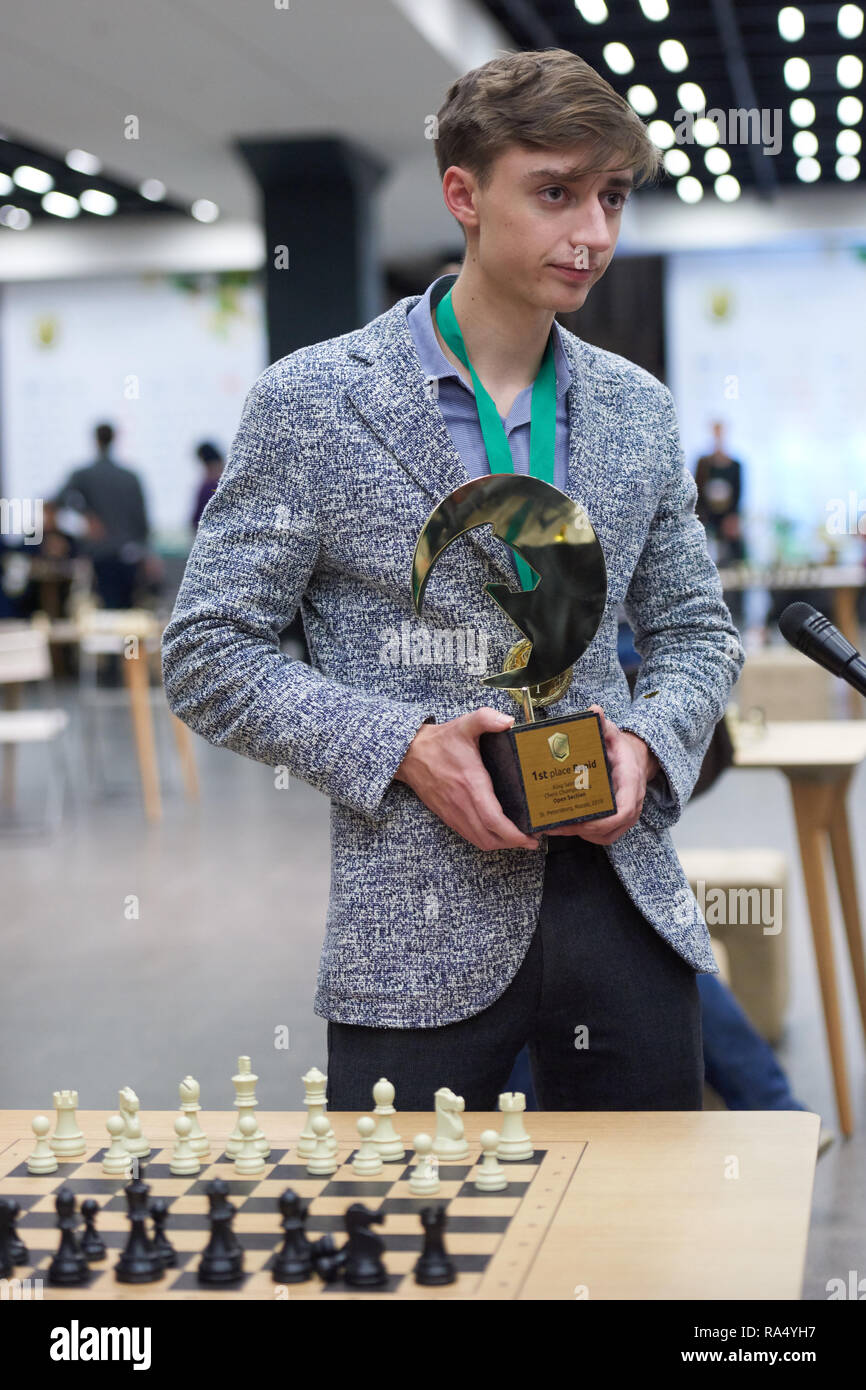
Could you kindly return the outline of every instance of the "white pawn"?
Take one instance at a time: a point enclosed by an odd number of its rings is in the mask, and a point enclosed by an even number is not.
[[[480,1137],[483,1155],[477,1175],[474,1181],[475,1186],[479,1191],[490,1192],[499,1191],[507,1187],[507,1180],[505,1172],[498,1160],[496,1150],[500,1137],[498,1132],[494,1130],[485,1130]]]
[[[192,1150],[189,1142],[192,1126],[189,1116],[181,1115],[175,1119],[174,1126],[176,1138],[169,1167],[171,1174],[178,1176],[189,1176],[197,1174],[200,1170],[199,1159]]]
[[[315,1137],[314,1149],[306,1164],[307,1172],[315,1176],[328,1176],[334,1173],[338,1166],[331,1150],[329,1142],[330,1122],[324,1115],[318,1114],[313,1117],[311,1124]]]
[[[192,1077],[187,1075],[179,1085],[180,1105],[181,1111],[190,1118],[192,1125],[189,1142],[193,1152],[200,1157],[209,1154],[210,1150],[209,1140],[201,1129],[198,1119],[198,1112],[202,1109],[199,1103],[200,1089],[199,1083]]]
[[[372,1175],[382,1171],[383,1161],[376,1145],[372,1138],[375,1128],[375,1121],[369,1116],[361,1116],[356,1123],[361,1142],[352,1165],[354,1173],[360,1176]]]
[[[131,1176],[132,1157],[126,1147],[125,1142],[126,1123],[122,1115],[116,1114],[107,1118],[106,1125],[111,1141],[108,1149],[103,1157],[101,1168],[105,1175],[115,1177],[127,1177]]]
[[[438,1161],[432,1152],[433,1142],[432,1137],[424,1132],[414,1136],[413,1145],[418,1159],[411,1172],[408,1185],[411,1192],[416,1195],[427,1195],[437,1193],[440,1188],[438,1169]]]
[[[405,1156],[405,1150],[400,1136],[395,1131],[391,1117],[396,1113],[393,1103],[395,1095],[395,1087],[386,1078],[380,1078],[373,1088],[373,1097],[376,1103],[375,1107],[376,1127],[373,1140],[384,1162],[401,1161]]]
[[[50,1121],[45,1115],[36,1115],[32,1122],[32,1127],[35,1138],[35,1145],[33,1150],[26,1160],[27,1171],[34,1175],[42,1175],[54,1172],[58,1166],[58,1162],[47,1138],[50,1128]]]
[[[260,1175],[265,1169],[265,1160],[256,1141],[256,1134],[258,1127],[256,1119],[252,1114],[243,1114],[238,1121],[238,1127],[242,1136],[239,1150],[234,1159],[235,1172],[240,1176]]]

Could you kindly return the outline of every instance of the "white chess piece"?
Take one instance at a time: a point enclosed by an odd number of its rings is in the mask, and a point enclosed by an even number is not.
[[[202,1109],[199,1103],[200,1089],[199,1083],[191,1076],[187,1075],[179,1085],[180,1110],[190,1118],[192,1126],[189,1140],[191,1149],[197,1156],[201,1157],[209,1154],[210,1150],[209,1140],[201,1129],[198,1119],[198,1113]]]
[[[439,1159],[449,1162],[459,1162],[469,1157],[469,1145],[465,1138],[463,1121],[461,1117],[465,1107],[464,1099],[446,1087],[442,1087],[435,1093],[436,1133],[433,1142],[433,1151]]]
[[[54,1133],[49,1141],[51,1149],[59,1159],[81,1156],[86,1153],[86,1145],[83,1133],[78,1126],[75,1113],[78,1103],[78,1092],[71,1090],[62,1090],[53,1092],[53,1098],[56,1115],[56,1123]]]
[[[119,1099],[120,1113],[125,1122],[125,1144],[128,1152],[136,1158],[146,1158],[150,1153],[150,1145],[143,1135],[139,1114],[140,1102],[135,1092],[129,1087],[124,1087],[119,1093]]]
[[[353,1172],[360,1176],[368,1176],[381,1172],[383,1167],[382,1158],[372,1138],[375,1128],[375,1122],[370,1115],[360,1116],[357,1122],[357,1128],[361,1141],[352,1165]]]
[[[425,1133],[420,1133],[414,1136],[413,1144],[417,1159],[409,1178],[409,1190],[415,1195],[429,1195],[438,1192],[440,1188],[437,1158],[432,1154],[433,1144],[432,1137]]]
[[[305,1098],[304,1103],[307,1110],[307,1118],[298,1141],[297,1154],[301,1160],[310,1158],[315,1150],[316,1136],[312,1126],[315,1116],[326,1114],[326,1094],[327,1076],[314,1066],[301,1079],[305,1089]],[[337,1147],[336,1138],[329,1123],[328,1144],[331,1152],[335,1154]]]
[[[252,1176],[260,1174],[266,1169],[265,1160],[256,1142],[256,1135],[257,1123],[255,1117],[249,1114],[242,1114],[239,1119],[238,1124],[242,1137],[240,1149],[234,1160],[235,1173],[240,1177]]]
[[[107,1118],[106,1125],[110,1138],[110,1144],[103,1157],[101,1168],[105,1175],[115,1177],[130,1177],[132,1167],[132,1157],[125,1145],[126,1123],[122,1115],[116,1114]]]
[[[526,1096],[518,1091],[499,1094],[498,1107],[503,1116],[497,1148],[497,1156],[500,1160],[513,1161],[526,1161],[532,1159],[534,1151],[531,1139],[525,1129],[523,1117],[526,1107]]]
[[[313,1154],[308,1159],[306,1164],[307,1172],[314,1176],[328,1176],[334,1173],[338,1166],[330,1147],[328,1140],[330,1128],[330,1123],[326,1116],[320,1114],[313,1117],[312,1126],[315,1137],[315,1146]]]
[[[238,1060],[238,1073],[231,1078],[236,1094],[234,1105],[238,1112],[237,1122],[234,1130],[227,1141],[225,1151],[228,1156],[234,1158],[240,1150],[243,1136],[239,1127],[240,1118],[245,1114],[249,1114],[256,1119],[255,1113],[258,1102],[255,1095],[255,1087],[259,1077],[251,1071],[251,1059],[247,1056],[240,1056]],[[270,1153],[270,1146],[257,1121],[254,1140],[264,1158]]]
[[[485,1130],[480,1137],[483,1156],[473,1185],[480,1191],[489,1192],[499,1191],[507,1187],[507,1178],[505,1172],[502,1168],[496,1155],[496,1151],[499,1140],[499,1133],[494,1130]]]
[[[192,1126],[189,1117],[185,1115],[179,1115],[174,1122],[174,1127],[176,1138],[169,1167],[171,1174],[178,1176],[189,1176],[197,1174],[200,1170],[200,1163],[198,1158],[191,1148],[189,1141]]]
[[[393,1103],[395,1095],[395,1087],[386,1079],[381,1077],[373,1087],[373,1096],[375,1103],[376,1128],[374,1133],[373,1140],[384,1162],[400,1161],[405,1157],[405,1150],[400,1135],[396,1133],[391,1117],[396,1113]]]
[[[35,1145],[33,1151],[27,1156],[26,1165],[29,1173],[35,1175],[44,1175],[56,1171],[58,1167],[58,1161],[47,1138],[51,1126],[48,1117],[41,1115],[36,1115],[32,1121],[32,1128],[35,1138]]]

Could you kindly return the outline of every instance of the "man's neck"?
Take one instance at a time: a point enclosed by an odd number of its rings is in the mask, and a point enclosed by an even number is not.
[[[540,369],[554,317],[554,310],[541,309],[504,297],[499,289],[495,291],[469,263],[464,266],[452,288],[452,306],[463,336],[467,356],[479,378],[491,394],[502,388],[522,389],[533,382]],[[456,356],[447,347],[436,325],[436,336],[448,360],[469,380],[468,374]]]

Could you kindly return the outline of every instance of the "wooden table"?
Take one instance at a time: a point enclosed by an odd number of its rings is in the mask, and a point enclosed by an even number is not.
[[[829,841],[863,1030],[866,1038],[866,966],[853,857],[845,798],[855,769],[866,756],[866,724],[858,720],[844,721],[768,722],[764,728],[739,724],[734,731],[736,768],[776,768],[787,776],[791,791],[840,1122],[843,1132],[850,1137],[854,1130],[832,940],[829,907],[823,859],[825,844]]]
[[[506,1193],[480,1194],[442,1167],[442,1195],[414,1202],[447,1201],[454,1231],[445,1236],[449,1250],[464,1259],[457,1283],[440,1288],[418,1287],[410,1274],[421,1243],[416,1210],[406,1210],[408,1162],[385,1164],[383,1174],[363,1179],[338,1171],[337,1180],[352,1180],[352,1194],[321,1195],[329,1180],[275,1172],[273,1164],[297,1164],[294,1149],[305,1113],[258,1113],[273,1150],[265,1173],[234,1188],[235,1230],[245,1250],[248,1276],[237,1291],[204,1289],[195,1282],[194,1268],[207,1239],[205,1196],[189,1189],[212,1176],[236,1177],[231,1163],[214,1162],[196,1178],[162,1177],[176,1112],[142,1113],[142,1127],[155,1152],[144,1172],[153,1195],[174,1198],[167,1232],[185,1264],[153,1285],[122,1285],[114,1279],[113,1266],[128,1231],[120,1179],[99,1183],[97,1152],[106,1141],[103,1112],[78,1112],[89,1150],[70,1170],[39,1177],[10,1176],[32,1147],[31,1112],[0,1111],[0,1192],[22,1202],[19,1232],[33,1254],[42,1247],[35,1274],[44,1273],[58,1237],[53,1225],[54,1193],[63,1182],[107,1205],[97,1225],[110,1247],[108,1265],[89,1288],[56,1289],[44,1284],[45,1299],[268,1299],[349,1298],[579,1300],[756,1300],[801,1298],[820,1117],[808,1112],[528,1112],[525,1118],[537,1154],[534,1174],[523,1163],[503,1165],[523,1186]],[[395,1277],[390,1292],[358,1293],[337,1284],[327,1291],[318,1279],[279,1289],[263,1266],[281,1239],[276,1197],[287,1185],[313,1199],[308,1227],[315,1232],[316,1213],[329,1212],[337,1230],[348,1202],[367,1199],[372,1208],[385,1201],[386,1264]],[[199,1118],[217,1160],[234,1123],[234,1112],[202,1112]],[[356,1114],[331,1113],[341,1164],[357,1145]],[[480,1131],[497,1125],[499,1114],[464,1115],[471,1164],[478,1159]],[[398,1112],[395,1122],[409,1149],[415,1132],[432,1132],[432,1115]],[[21,1265],[15,1271],[22,1279],[33,1272]]]

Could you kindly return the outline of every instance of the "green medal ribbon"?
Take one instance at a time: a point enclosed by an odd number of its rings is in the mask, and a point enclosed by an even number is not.
[[[450,287],[434,309],[436,323],[446,344],[470,372],[484,444],[491,473],[515,472],[514,463],[509,443],[497,407],[481,382],[467,356],[463,336],[454,312]],[[540,368],[532,388],[530,424],[530,474],[553,485],[555,465],[556,398],[556,375],[552,329]],[[538,581],[538,575],[516,551],[514,555],[523,591],[532,589]]]

